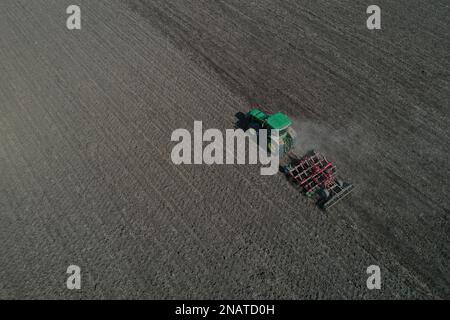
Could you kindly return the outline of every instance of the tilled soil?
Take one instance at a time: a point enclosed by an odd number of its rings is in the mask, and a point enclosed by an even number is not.
[[[82,11],[82,30],[69,31],[66,27],[68,0],[2,0],[0,10],[0,298],[301,299],[448,298],[450,293],[449,152],[450,13],[447,1],[381,0],[377,3],[382,9],[382,30],[370,31],[366,27],[368,1],[269,0],[251,1],[225,0],[128,0],[78,1]],[[294,119],[300,153],[315,148],[334,160],[341,176],[356,186],[353,194],[325,213],[298,192],[282,175],[261,176],[256,165],[174,165],[171,160],[171,133],[179,127],[192,131],[194,120],[203,121],[204,128],[233,129],[237,112],[246,112],[255,101],[270,111],[283,111]],[[82,267],[82,290],[66,289],[67,267],[72,264]],[[368,290],[366,268],[371,265],[381,266],[382,290]]]

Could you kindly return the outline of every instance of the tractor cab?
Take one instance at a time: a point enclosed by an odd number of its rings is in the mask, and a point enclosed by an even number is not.
[[[265,113],[259,109],[256,108],[251,110],[247,113],[247,118],[249,123],[248,128],[251,132],[258,133],[259,129],[278,130],[279,134],[279,138],[278,141],[273,141],[269,138],[268,145],[269,149],[274,149],[274,143],[278,144],[280,156],[286,155],[293,146],[295,137],[295,131],[291,128],[292,122],[290,118],[285,114],[280,112],[273,114]]]
[[[288,116],[283,113],[280,112],[272,115],[269,115],[266,121],[266,126],[267,124],[268,129],[277,129],[279,130],[279,134],[280,136],[284,136],[287,132],[289,127],[292,125],[292,121],[290,120]]]

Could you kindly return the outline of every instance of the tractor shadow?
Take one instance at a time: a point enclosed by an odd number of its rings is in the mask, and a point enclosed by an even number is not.
[[[248,118],[247,118],[246,114],[242,112],[239,112],[235,114],[236,121],[234,127],[236,129],[241,129],[245,131],[248,129],[250,123]]]

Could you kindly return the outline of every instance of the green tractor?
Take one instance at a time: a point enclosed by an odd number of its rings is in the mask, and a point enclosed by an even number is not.
[[[296,137],[296,133],[292,128],[292,121],[288,116],[280,112],[273,114],[268,114],[256,108],[251,110],[245,115],[240,115],[241,124],[240,128],[246,128],[248,133],[258,135],[259,129],[265,129],[269,131],[275,129],[279,130],[279,138],[277,142],[270,138],[270,132],[268,132],[268,147],[269,151],[273,152],[277,143],[279,147],[280,165],[280,169],[293,184],[300,188],[306,196],[316,198],[318,206],[324,209],[329,209],[342,199],[346,197],[355,188],[351,183],[345,182],[337,177],[337,171],[334,164],[321,154],[312,150],[303,156],[297,156],[293,150]]]
[[[280,112],[273,114],[269,114],[265,113],[259,109],[256,108],[249,111],[246,116],[248,123],[248,132],[252,133],[257,135],[260,129],[268,129],[268,149],[272,151],[275,150],[276,144],[278,144],[280,157],[285,156],[294,146],[296,135],[295,131],[291,127],[292,123],[291,119],[285,114]],[[273,129],[279,130],[279,137],[278,141],[273,141],[270,137],[270,130],[275,130]]]
[[[309,197],[316,197],[318,206],[324,209],[328,209],[347,196],[355,188],[351,183],[345,182],[338,178],[336,174],[337,170],[334,164],[321,154],[312,150],[303,156],[297,156],[293,150],[296,137],[296,133],[292,128],[292,121],[288,116],[280,112],[273,114],[268,114],[256,108],[251,110],[245,115],[240,115],[241,124],[239,127],[247,129],[247,132],[258,136],[259,129],[265,129],[269,131],[275,129],[279,130],[279,138],[277,142],[270,138],[270,132],[268,132],[268,147],[269,151],[273,152],[277,143],[279,147],[280,165],[280,169],[293,184],[297,186]]]

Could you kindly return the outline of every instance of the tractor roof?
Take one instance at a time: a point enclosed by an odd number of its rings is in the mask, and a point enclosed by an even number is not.
[[[275,129],[282,130],[288,127],[292,124],[292,122],[288,116],[283,113],[279,112],[277,113],[269,116],[267,120],[267,124],[270,128]]]

